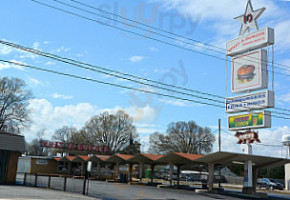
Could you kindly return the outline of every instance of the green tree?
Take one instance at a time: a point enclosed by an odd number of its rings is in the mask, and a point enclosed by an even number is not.
[[[172,152],[176,152],[191,153],[200,154],[207,153],[211,152],[213,145],[215,141],[215,136],[211,132],[210,128],[206,127],[205,128],[198,126],[193,120],[188,122],[173,122],[169,124],[167,130],[166,134],[162,134],[157,132],[151,135],[149,139],[150,141],[150,146],[149,150],[151,153],[164,154]]]
[[[26,85],[24,81],[20,79],[14,78],[2,77],[4,78],[0,78],[0,131],[6,131],[11,133],[20,134],[23,129],[29,124],[29,111],[27,107],[29,102],[28,101],[31,97],[31,92],[26,89]]]

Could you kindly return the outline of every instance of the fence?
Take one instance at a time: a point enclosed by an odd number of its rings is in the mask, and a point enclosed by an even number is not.
[[[65,175],[42,174],[30,174],[24,173],[23,176],[23,185],[46,188],[51,189],[67,191],[77,193],[84,194],[84,195],[88,193],[88,186],[87,182],[90,181],[83,176],[74,177]]]

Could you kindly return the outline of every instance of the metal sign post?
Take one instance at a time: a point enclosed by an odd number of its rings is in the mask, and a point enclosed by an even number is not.
[[[274,29],[268,28],[268,27],[260,30],[257,24],[257,20],[265,10],[265,8],[254,10],[251,1],[248,0],[245,13],[242,15],[234,18],[241,23],[240,33],[238,37],[226,43],[226,55],[232,57],[231,76],[231,92],[236,94],[243,93],[247,93],[243,95],[226,98],[226,104],[225,108],[227,113],[238,113],[238,115],[233,115],[228,117],[228,129],[231,131],[237,131],[236,135],[239,139],[238,144],[247,144],[248,150],[248,155],[252,155],[252,142],[260,142],[258,136],[258,132],[251,131],[251,129],[271,128],[271,112],[263,110],[265,109],[274,107],[274,92],[268,90],[268,68],[269,50],[262,49],[275,44]],[[244,162],[244,172],[243,193],[252,194],[254,193],[253,178],[253,171],[252,169],[253,163],[250,159]],[[261,90],[258,92],[252,93],[257,90]],[[251,28],[255,32],[250,32]],[[271,55],[275,55],[273,51]],[[272,78],[273,83],[274,78]]]

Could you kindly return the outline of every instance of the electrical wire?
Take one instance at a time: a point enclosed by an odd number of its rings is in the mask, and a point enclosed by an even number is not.
[[[153,87],[167,91],[173,92],[202,99],[219,103],[224,104],[224,103],[225,102],[196,95],[194,95],[187,93],[181,92],[174,90],[150,84],[148,84],[128,78],[123,77],[119,75],[114,74],[97,70],[95,68],[107,71],[113,71],[113,72],[118,74],[122,74],[121,72],[102,67],[81,62],[72,59],[61,57],[57,55],[49,53],[23,46],[13,43],[5,41],[0,40],[0,44],[7,45],[11,47],[16,48],[20,50],[35,54],[49,58],[72,65],[77,66],[77,67],[108,75],[116,77],[122,79],[130,81],[144,85]],[[168,85],[161,82],[153,81],[149,79],[144,79],[147,81],[160,84],[163,85]],[[134,75],[128,74],[123,74],[127,76],[129,75],[132,77],[144,80],[142,77],[139,77]],[[271,111],[274,113],[279,114],[286,115],[290,116],[290,114],[281,112]],[[85,65],[95,67],[93,68],[88,68],[81,65]],[[205,93],[208,95],[216,96],[218,95],[214,95],[207,93]],[[177,86],[170,85],[171,87],[175,87]],[[282,109],[286,111],[288,110],[286,109]],[[185,89],[187,88],[183,88],[181,89]]]
[[[110,83],[94,79],[82,77],[80,76],[67,73],[65,73],[53,70],[42,68],[13,61],[9,61],[1,59],[0,58],[0,62],[2,62],[16,65],[28,68],[37,70],[56,74],[70,77],[74,78],[79,79],[90,81],[102,84],[107,85],[113,86],[125,89],[132,90],[144,93],[148,93],[153,94],[159,96],[167,97],[190,102],[206,105],[216,107],[225,109],[223,108],[225,107],[218,105],[214,104],[200,101],[174,96],[175,95],[164,94],[157,92],[146,90],[136,88],[127,86],[120,85],[118,84]],[[271,115],[272,117],[289,120],[290,118],[283,117],[275,115]],[[266,112],[265,115],[267,115]]]
[[[30,0],[32,1],[39,4],[56,10],[85,19],[91,21],[95,22],[99,24],[113,28],[133,34],[139,36],[156,41],[167,45],[179,48],[184,50],[193,52],[206,56],[218,59],[224,61],[228,61],[224,58],[223,58],[207,53],[198,51],[191,48],[188,48],[184,47],[168,42],[158,39],[139,33],[115,26],[108,24],[105,23],[79,14],[62,9],[45,3],[35,0]],[[281,73],[276,71],[275,73],[284,76],[290,76],[290,74]],[[256,62],[260,64],[262,63],[258,62]],[[261,70],[265,70],[267,69],[263,69]],[[242,64],[241,62],[240,64]]]
[[[219,105],[208,103],[190,99],[174,96],[175,95],[164,94],[148,90],[145,90],[127,86],[119,85],[121,84],[110,83],[103,81],[98,80],[90,78],[82,77],[80,76],[67,73],[65,73],[53,70],[42,68],[13,61],[9,61],[1,59],[0,58],[0,62],[2,62],[16,65],[37,70],[56,74],[70,77],[74,78],[79,79],[90,81],[102,84],[107,85],[113,86],[125,89],[137,91],[139,92],[152,94],[165,97],[168,97],[184,101],[186,101],[201,104],[211,106],[222,108],[224,108],[224,107]]]
[[[223,54],[226,49],[214,46],[210,44],[197,40],[192,39],[179,34],[178,34],[151,26],[148,25],[137,21],[136,20],[132,20],[128,18],[109,12],[103,10],[89,5],[75,0],[68,0],[70,1],[86,7],[106,13],[117,17],[143,26],[152,29],[168,34],[173,35],[177,37],[198,43],[198,44],[189,43],[185,43],[186,44],[196,46],[200,48],[200,47],[199,43],[212,48],[223,50],[223,51],[218,51],[211,49],[203,47],[205,49],[213,51],[219,53]],[[101,17],[108,19],[112,21],[124,24],[124,25],[133,27],[141,30],[146,31],[146,29],[138,27],[136,27],[127,23],[121,21],[93,12],[74,6],[60,1],[58,0],[51,0],[60,4],[76,9],[95,15]],[[183,42],[183,41],[166,35],[158,33],[159,32],[150,31],[151,33],[159,35],[173,40],[177,40]],[[284,66],[286,68],[279,68],[282,69],[286,69],[286,70],[290,69],[290,66],[285,65],[277,63],[275,63],[275,64],[280,66]],[[268,61],[268,64],[273,64],[271,61]]]
[[[93,68],[85,67],[79,64],[73,63],[75,62],[68,61],[68,59],[52,54],[49,54],[45,52],[37,50],[35,50],[25,47],[20,47],[16,49],[19,49],[32,53],[43,56],[47,58],[51,58],[58,61],[68,64],[73,65],[80,68],[89,70],[107,75],[116,77],[117,78],[129,81],[143,85],[152,87],[167,91],[176,93],[193,97],[205,100],[212,101],[218,103],[224,104],[224,101],[217,100],[209,98],[191,94],[183,92],[154,85],[145,83],[137,80],[134,80],[130,78],[126,78],[116,74],[106,72],[99,70],[95,69],[98,67]],[[9,42],[5,42],[0,40],[0,43],[2,44],[6,44]]]

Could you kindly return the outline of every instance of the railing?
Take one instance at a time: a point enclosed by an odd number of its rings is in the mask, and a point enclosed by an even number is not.
[[[74,176],[74,177],[66,175],[48,174],[42,174],[36,173],[38,174],[32,174],[24,173],[23,176],[23,185],[53,189],[72,192],[79,193],[86,195],[88,190],[88,183],[87,185],[88,179],[84,176]]]

